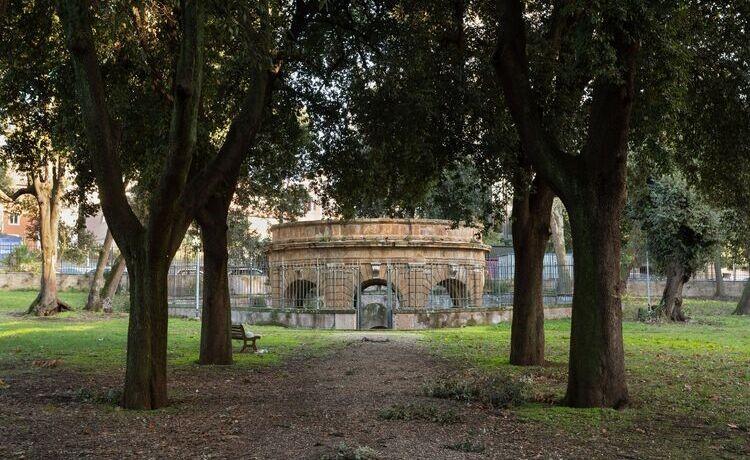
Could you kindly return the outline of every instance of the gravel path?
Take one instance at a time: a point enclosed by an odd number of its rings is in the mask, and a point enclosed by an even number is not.
[[[39,369],[16,375],[0,393],[0,458],[28,458],[255,458],[262,459],[335,458],[341,447],[379,453],[377,458],[392,459],[504,458],[572,458],[606,456],[606,451],[590,452],[585,440],[572,441],[517,420],[509,411],[495,411],[479,406],[422,397],[421,383],[456,371],[450,364],[429,354],[412,334],[341,334],[342,341],[321,357],[298,356],[277,367],[254,370],[243,368],[183,368],[170,374],[172,407],[154,412],[135,412],[116,410],[110,405],[87,402],[81,388],[118,388],[121,375],[79,375],[64,369]],[[443,424],[427,421],[382,420],[378,412],[395,404],[429,405],[458,413],[458,423]],[[460,442],[482,452],[455,450]]]

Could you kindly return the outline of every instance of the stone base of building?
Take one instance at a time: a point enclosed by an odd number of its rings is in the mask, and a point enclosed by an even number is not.
[[[232,309],[232,322],[264,325],[277,325],[286,327],[301,328],[347,330],[358,330],[357,314],[355,310],[323,310],[286,308],[239,308]],[[417,330],[482,325],[491,325],[510,321],[512,317],[512,309],[508,307],[498,307],[494,308],[458,308],[434,310],[401,310],[393,314],[393,330]],[[545,308],[545,319],[569,318],[571,314],[570,305]],[[171,316],[184,317],[196,317],[196,309],[188,307],[172,306],[168,310]]]

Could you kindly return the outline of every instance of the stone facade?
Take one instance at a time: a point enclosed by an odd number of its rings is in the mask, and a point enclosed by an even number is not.
[[[453,227],[451,221],[416,219],[361,219],[352,221],[325,221],[299,222],[277,225],[271,228],[272,240],[268,253],[270,294],[268,304],[271,310],[291,312],[280,316],[297,325],[300,315],[332,315],[347,319],[325,322],[325,327],[351,326],[351,316],[355,318],[355,328],[415,328],[415,321],[402,319],[417,312],[425,312],[449,309],[454,314],[482,307],[485,276],[485,257],[490,248],[482,243],[480,230],[470,227]],[[269,315],[258,312],[258,319],[270,320]]]

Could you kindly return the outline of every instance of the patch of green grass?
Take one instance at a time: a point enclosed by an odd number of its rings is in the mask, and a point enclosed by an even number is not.
[[[124,368],[127,338],[128,316],[123,314],[105,314],[74,311],[46,318],[15,315],[16,311],[23,311],[23,306],[29,304],[36,295],[36,291],[0,291],[0,369],[29,370],[35,360],[62,360],[61,366],[83,371],[117,370]],[[258,343],[259,348],[268,349],[267,354],[234,353],[235,363],[240,366],[276,365],[292,353],[305,353],[313,355],[321,352],[330,345],[331,332],[316,330],[297,330],[268,326],[253,326],[253,331],[264,336]],[[200,336],[200,322],[195,320],[170,318],[168,333],[168,361],[171,366],[192,366],[198,359]],[[81,308],[86,299],[86,292],[62,292],[61,297],[72,304],[74,308]]]
[[[459,415],[452,409],[444,409],[432,404],[413,403],[407,404],[397,404],[381,410],[378,415],[380,419],[387,420],[392,420],[413,421],[417,420],[443,424],[457,423],[460,419]]]
[[[686,299],[686,306],[692,321],[684,324],[663,323],[649,324],[634,321],[636,308],[646,304],[644,299],[626,299],[624,307],[626,321],[623,325],[627,377],[632,403],[626,410],[594,409],[572,409],[559,405],[566,388],[570,329],[570,320],[547,321],[545,325],[546,355],[551,364],[541,367],[518,367],[509,365],[510,324],[424,332],[422,338],[436,353],[489,374],[501,372],[528,383],[531,400],[537,402],[512,409],[519,418],[553,431],[560,430],[577,437],[607,438],[626,446],[653,446],[653,454],[693,457],[716,456],[718,448],[730,455],[750,455],[750,318],[730,315],[734,308],[734,302]],[[652,439],[659,439],[659,447],[653,445]]]
[[[0,290],[0,314],[5,313],[16,313],[21,314],[26,312],[32,301],[36,298],[38,291],[34,290]],[[74,309],[82,309],[86,302],[88,294],[86,291],[72,290],[59,292],[59,296],[61,300],[69,304]]]

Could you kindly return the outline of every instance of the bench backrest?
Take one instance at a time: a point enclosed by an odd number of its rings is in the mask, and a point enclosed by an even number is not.
[[[233,324],[231,327],[232,338],[235,339],[244,339],[245,337],[245,333],[244,326],[240,324]]]

